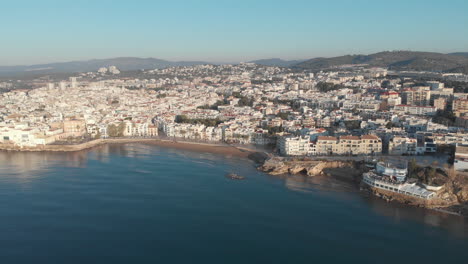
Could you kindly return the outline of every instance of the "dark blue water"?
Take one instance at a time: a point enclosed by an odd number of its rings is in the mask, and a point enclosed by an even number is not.
[[[468,224],[463,218],[405,206],[386,203],[380,200],[363,196],[353,183],[327,177],[307,178],[301,176],[284,178],[270,176],[256,171],[251,161],[212,154],[167,149],[139,144],[106,146],[78,153],[0,153],[0,263],[323,263],[462,263],[468,259]],[[223,176],[228,172],[236,172],[248,178],[244,181],[232,181]]]

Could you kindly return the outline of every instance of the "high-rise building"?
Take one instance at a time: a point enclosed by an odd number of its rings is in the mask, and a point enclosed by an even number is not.
[[[468,112],[468,99],[457,99],[453,101],[453,106],[452,108],[455,115],[458,116],[462,115]]]
[[[67,85],[68,84],[64,81],[61,81],[59,84],[59,88],[63,90],[66,89]]]
[[[441,97],[442,98],[435,99],[434,102],[434,107],[438,110],[445,110],[446,108],[446,99]]]
[[[414,87],[408,90],[403,91],[402,94],[402,98],[403,104],[409,105],[424,106],[428,105],[430,102],[430,97],[431,93],[430,88],[429,86],[417,86],[419,87]]]
[[[444,87],[444,83],[443,83],[436,81],[429,81],[425,83],[430,87],[430,90],[436,90],[443,89]]]
[[[76,88],[78,85],[77,81],[77,77],[70,77],[69,80],[70,80],[70,84],[71,88]]]

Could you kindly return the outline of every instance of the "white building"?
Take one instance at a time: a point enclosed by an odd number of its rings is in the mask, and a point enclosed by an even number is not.
[[[309,137],[295,137],[290,135],[288,136],[284,136],[279,138],[278,141],[278,148],[281,155],[290,156],[298,156],[307,155],[310,151],[310,142]]]
[[[454,164],[455,170],[461,171],[466,170],[468,170],[468,146],[458,145],[456,147],[455,155],[455,159]]]
[[[389,141],[388,152],[391,155],[411,155],[424,154],[422,153],[418,153],[417,150],[417,140],[418,139],[405,137],[395,136]]]

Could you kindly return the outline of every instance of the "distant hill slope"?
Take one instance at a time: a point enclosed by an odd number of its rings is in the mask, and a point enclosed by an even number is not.
[[[147,69],[155,69],[176,66],[186,66],[202,64],[207,64],[209,63],[198,61],[181,61],[175,62],[152,58],[121,57],[120,58],[102,59],[97,59],[85,61],[77,61],[43,64],[24,66],[0,66],[0,74],[5,75],[5,74],[22,73],[32,73],[37,74],[73,72],[82,72],[95,71],[102,67],[115,66],[124,71]]]
[[[277,58],[273,58],[271,59],[263,59],[251,61],[249,62],[253,63],[266,66],[270,66],[287,67],[298,64],[305,61],[306,60],[284,60]]]
[[[314,58],[292,66],[293,68],[304,69],[309,69],[314,71],[318,71],[336,66],[347,64],[367,64],[372,67],[387,67],[393,70],[412,70],[425,71],[448,72],[460,72],[467,73],[468,65],[468,57],[462,56],[457,54],[453,55],[447,54],[427,52],[399,51],[393,52],[383,52],[367,55],[351,55],[329,58]]]
[[[453,53],[449,53],[449,55],[459,56],[468,57],[468,52],[457,52]]]

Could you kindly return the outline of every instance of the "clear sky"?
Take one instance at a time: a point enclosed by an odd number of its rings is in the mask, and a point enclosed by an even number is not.
[[[2,0],[0,20],[0,65],[32,64],[62,61],[126,56],[151,57],[173,60],[201,60],[213,62],[232,62],[275,57],[287,59],[297,59],[360,53],[367,54],[384,50],[404,50],[446,52],[463,51],[468,52],[468,0],[385,0],[236,0],[229,1],[221,0],[47,0]]]

